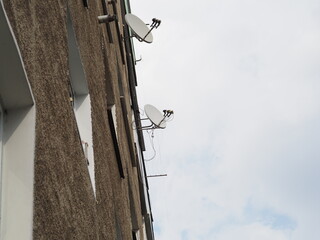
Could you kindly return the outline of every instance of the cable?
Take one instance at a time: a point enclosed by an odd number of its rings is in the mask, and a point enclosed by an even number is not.
[[[144,116],[145,115],[145,111],[141,108],[139,106],[139,113],[142,115],[140,116]],[[142,113],[141,114],[141,112],[142,112]]]
[[[149,159],[144,159],[144,161],[149,161],[153,160],[156,156],[156,151],[154,145],[154,129],[150,130],[147,131],[150,141],[153,151],[153,156]],[[151,135],[150,137],[150,133],[151,131]]]

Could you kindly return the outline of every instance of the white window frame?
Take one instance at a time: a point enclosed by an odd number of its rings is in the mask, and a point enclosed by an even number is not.
[[[94,153],[93,144],[92,129],[91,108],[91,104],[89,91],[84,69],[79,51],[75,33],[72,22],[69,10],[68,8],[67,15],[68,46],[69,52],[69,64],[71,89],[70,90],[72,105],[74,112],[76,120],[84,155],[87,161],[88,166],[88,170],[91,182],[93,189],[94,195],[96,195],[95,176],[94,161]]]

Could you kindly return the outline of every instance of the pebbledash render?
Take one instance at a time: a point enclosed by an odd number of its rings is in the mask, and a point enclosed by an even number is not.
[[[27,240],[32,239],[55,240],[71,239],[84,240],[104,239],[117,240],[153,240],[154,236],[147,178],[143,159],[144,143],[137,99],[135,88],[137,84],[133,46],[128,27],[124,20],[125,14],[130,13],[129,0],[58,0],[54,1],[34,0],[0,0],[0,148],[1,170],[1,211],[0,240]],[[98,16],[108,14],[116,17],[108,23],[98,23]]]

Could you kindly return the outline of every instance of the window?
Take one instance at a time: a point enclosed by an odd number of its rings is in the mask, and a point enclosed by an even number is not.
[[[81,60],[80,54],[78,49],[74,30],[72,25],[71,18],[69,11],[68,12],[67,22],[68,36],[69,62],[70,78],[70,99],[74,112],[77,123],[80,139],[85,157],[88,165],[88,169],[94,193],[95,194],[95,184],[94,161],[93,143],[92,136],[91,108],[91,104],[89,92],[85,74]]]
[[[117,78],[110,70],[108,66],[107,56],[105,51],[103,51],[103,55],[105,63],[106,72],[107,80],[106,84],[107,102],[107,110],[109,126],[110,132],[111,132],[112,140],[115,152],[119,173],[121,178],[125,178],[124,171],[122,163],[121,154],[119,146],[117,127],[117,121],[118,123],[117,115],[116,113],[118,109],[116,107],[116,101],[114,88],[115,88],[114,84],[116,84],[114,82]]]
[[[111,106],[113,107],[108,108],[107,112],[108,114],[108,118],[110,130],[114,147],[116,157],[119,171],[121,178],[125,178],[124,173],[121,157],[121,153],[120,152],[118,139],[116,127],[116,123],[115,116],[116,116],[115,111],[115,105]]]
[[[5,12],[3,6],[2,1],[0,1],[0,93],[0,149],[1,171],[1,228],[0,239],[31,239],[33,230],[33,194],[34,172],[35,123],[35,111],[34,102],[18,47]]]
[[[88,0],[83,0],[84,7],[88,8],[89,7],[88,4]]]
[[[126,102],[123,85],[123,81],[122,74],[120,70],[120,67],[117,58],[117,66],[118,84],[120,96],[120,99],[121,107],[124,123],[127,139],[127,141],[130,153],[131,162],[133,167],[136,167],[136,154],[134,150],[133,142],[133,138],[132,138],[130,125],[129,119]]]
[[[132,231],[132,238],[133,240],[137,240],[138,239],[136,235],[136,232],[134,231]]]

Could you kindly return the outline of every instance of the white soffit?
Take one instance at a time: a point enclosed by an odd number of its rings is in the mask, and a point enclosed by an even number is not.
[[[23,107],[27,106],[31,106],[33,103],[32,95],[30,94],[30,90],[24,69],[21,59],[20,53],[16,46],[17,46],[16,41],[12,34],[10,27],[7,22],[2,3],[1,2],[0,13],[0,69],[0,93],[2,105],[4,109],[9,109]]]
[[[72,23],[70,14],[68,9],[67,17],[68,39],[69,58],[70,72],[72,88],[75,93],[75,95],[84,95],[89,93],[85,74],[84,72],[80,54],[74,30]]]

